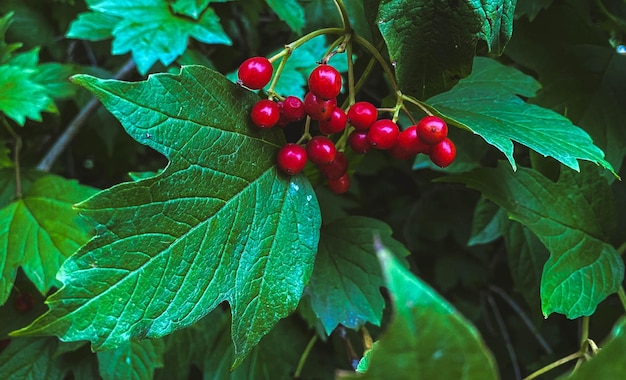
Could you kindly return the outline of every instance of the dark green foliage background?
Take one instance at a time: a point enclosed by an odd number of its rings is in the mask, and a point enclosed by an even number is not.
[[[589,336],[604,349],[570,376],[572,362],[549,373],[542,378],[625,378],[623,305],[615,293],[622,286],[626,196],[622,163],[626,152],[626,56],[618,47],[626,44],[626,10],[620,0],[598,2],[589,0],[450,1],[440,6],[424,0],[344,0],[354,31],[376,45],[393,66],[401,88],[447,120],[459,153],[455,163],[443,171],[419,156],[414,162],[397,161],[378,151],[350,161],[354,184],[347,195],[333,195],[315,176],[287,179],[273,169],[273,153],[285,139],[278,130],[264,136],[250,131],[245,109],[258,97],[227,81],[247,56],[269,56],[310,30],[342,25],[332,0],[155,1],[137,13],[124,11],[124,1],[40,0],[5,0],[0,3],[0,18],[13,12],[12,25],[0,29],[0,94],[14,83],[32,92],[31,100],[14,106],[0,96],[0,111],[23,142],[19,160],[24,198],[15,199],[15,137],[0,124],[0,271],[1,277],[0,340],[46,314],[22,334],[58,335],[72,342],[61,342],[56,336],[14,337],[0,355],[0,379],[291,378],[312,335],[319,334],[301,374],[304,379],[323,379],[353,375],[354,364],[364,355],[362,337],[352,329],[365,325],[378,344],[361,366],[375,379],[401,368],[393,379],[442,373],[434,363],[450,369],[466,363],[471,370],[465,378],[517,378],[579,350],[582,316],[589,316]],[[171,312],[176,324],[150,332],[140,324],[115,335],[103,308],[69,310],[67,299],[86,301],[122,282],[113,272],[81,277],[76,274],[94,267],[91,257],[110,249],[112,268],[117,260],[112,244],[139,219],[146,229],[158,219],[138,192],[155,185],[166,202],[195,185],[204,201],[212,197],[224,199],[234,214],[236,194],[256,191],[250,183],[280,199],[318,199],[307,206],[308,220],[288,219],[302,228],[299,243],[281,245],[286,256],[298,245],[298,258],[278,256],[277,269],[290,260],[291,277],[269,270],[275,283],[265,305],[250,316],[238,301],[255,294],[223,273],[212,299],[194,287],[209,281],[199,269],[183,295],[197,298],[200,309]],[[235,191],[229,185],[215,190],[212,177],[199,184],[178,181],[193,169],[190,161],[218,164],[187,128],[195,122],[208,142],[229,131],[241,138],[226,145],[210,145],[216,157],[239,146],[250,147],[216,175],[241,174],[248,183]],[[105,103],[88,120],[47,175],[35,170],[38,162],[94,93]],[[303,46],[286,67],[280,89],[302,95],[306,77],[332,40],[320,38]],[[385,73],[377,65],[357,98],[388,107],[391,91]],[[73,237],[68,245],[43,245],[24,257],[16,246],[37,240],[32,236],[54,239]],[[110,78],[132,57],[138,65],[125,84],[96,80]],[[12,306],[24,294],[34,295],[34,309],[21,314]],[[370,56],[356,45],[355,74],[360,76]],[[276,222],[272,213],[250,207],[240,215]],[[89,236],[99,236],[70,259],[55,281],[52,274]],[[193,210],[199,226],[213,221],[206,204]],[[178,125],[163,117],[191,98]],[[72,206],[100,190],[105,191],[78,207],[91,219],[80,219]],[[151,260],[146,285],[162,275]],[[255,280],[265,276],[251,261],[249,271]],[[150,35],[155,18],[167,33]],[[85,340],[112,350],[93,353]],[[195,77],[214,93],[201,86],[187,94]],[[30,227],[39,234],[10,239]],[[129,311],[139,322],[148,308]],[[88,74],[77,80],[83,87],[68,82],[72,74]],[[330,62],[346,71],[343,55]],[[47,307],[43,301],[63,285],[73,285],[52,296]],[[429,361],[441,344],[441,363]],[[156,244],[150,246],[155,257],[167,251]],[[101,324],[84,322],[100,311]],[[164,88],[152,110],[156,85]],[[139,306],[144,293],[129,292]],[[137,260],[130,271],[137,274],[144,263]],[[59,220],[59,224],[36,223],[32,220]],[[170,229],[186,236],[185,226]],[[387,249],[371,245],[374,237]],[[253,233],[272,235],[261,227]],[[259,164],[253,171],[240,166]],[[109,297],[124,297],[125,289]],[[89,337],[86,326],[98,331]]]

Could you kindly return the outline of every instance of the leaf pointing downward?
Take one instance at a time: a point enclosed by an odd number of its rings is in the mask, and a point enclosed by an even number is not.
[[[129,83],[78,76],[75,81],[91,90],[121,122],[131,136],[167,156],[171,162],[160,175],[135,182],[125,183],[103,191],[79,206],[82,212],[100,223],[99,235],[62,266],[59,277],[65,286],[48,300],[51,310],[19,334],[23,335],[54,334],[65,340],[91,340],[95,349],[113,348],[132,338],[159,337],[195,322],[224,301],[230,302],[233,316],[232,334],[238,363],[278,321],[294,310],[311,273],[319,236],[320,218],[318,205],[311,186],[303,176],[285,178],[276,171],[273,158],[283,139],[281,131],[261,131],[249,125],[248,108],[259,98],[231,83],[220,74],[200,66],[184,67],[179,75],[161,74],[152,76],[145,82]]]

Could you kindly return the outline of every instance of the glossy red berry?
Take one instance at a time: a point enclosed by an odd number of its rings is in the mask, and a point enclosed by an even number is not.
[[[251,113],[251,118],[253,122],[257,127],[265,129],[270,128],[274,126],[278,123],[281,114],[280,111],[279,106],[277,103],[267,99],[262,99],[257,102],[252,108]]]
[[[318,97],[322,99],[329,99],[336,98],[340,93],[342,85],[342,78],[339,72],[332,66],[325,64],[320,64],[310,74],[308,82],[309,90]]]
[[[308,92],[305,96],[304,101],[304,105],[305,111],[311,118],[311,119],[319,121],[329,119],[333,111],[336,107],[336,99],[334,98],[326,100],[319,98],[311,92]]]
[[[400,132],[396,123],[388,119],[382,119],[375,122],[370,128],[367,133],[367,138],[371,146],[377,149],[385,150],[393,147],[396,143]]]
[[[239,82],[249,88],[255,90],[260,89],[269,83],[273,73],[273,68],[271,63],[266,57],[251,57],[244,61],[239,67],[238,74]]]
[[[332,112],[328,120],[321,120],[319,126],[321,133],[327,135],[340,132],[344,130],[346,126],[347,122],[347,116],[343,110],[339,107],[336,107]]]
[[[456,156],[456,148],[453,142],[449,138],[445,138],[437,144],[431,146],[429,150],[429,155],[432,162],[436,165],[443,168],[449,166],[454,160]]]
[[[328,179],[327,182],[328,187],[336,194],[340,194],[344,193],[348,191],[351,183],[350,178],[348,173],[344,173],[343,175],[338,178],[334,179]]]
[[[351,106],[347,113],[348,121],[355,129],[360,130],[366,130],[377,120],[378,116],[378,112],[375,106],[368,102],[357,102]]]
[[[434,116],[426,116],[419,121],[416,127],[417,129],[417,134],[420,140],[424,143],[428,145],[434,145],[438,143],[447,137],[448,131],[448,127],[444,120],[438,117]]]
[[[319,166],[320,171],[325,178],[330,179],[336,179],[342,176],[347,172],[348,166],[348,160],[343,152],[337,152],[335,159],[333,161],[326,165]]]
[[[324,136],[316,136],[311,139],[306,145],[306,150],[308,159],[312,162],[317,165],[327,165],[335,159],[337,151],[333,142],[328,138]]]
[[[420,153],[425,153],[429,150],[429,146],[423,143],[419,138],[417,134],[417,129],[415,125],[414,125],[407,128],[400,133],[396,146],[398,146],[397,150],[398,149],[409,152],[414,155]]]
[[[305,110],[303,101],[297,97],[293,96],[288,96],[283,100],[282,113],[283,118],[288,122],[293,122],[301,120],[306,116]]]
[[[365,154],[370,150],[371,146],[367,138],[367,132],[365,131],[353,130],[350,134],[348,138],[348,143],[354,152],[361,154]]]
[[[292,143],[288,143],[280,149],[277,155],[277,165],[282,171],[290,175],[294,175],[302,171],[306,165],[307,157],[306,150],[302,146]]]

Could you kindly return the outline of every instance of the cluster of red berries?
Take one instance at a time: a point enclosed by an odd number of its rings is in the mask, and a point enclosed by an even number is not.
[[[447,138],[448,128],[443,120],[434,116],[428,116],[420,120],[418,124],[401,131],[396,123],[388,119],[378,119],[378,109],[370,102],[357,102],[350,107],[347,112],[338,107],[336,98],[342,89],[342,78],[339,72],[329,64],[321,63],[311,73],[308,80],[309,91],[302,100],[294,96],[289,96],[278,102],[268,99],[259,100],[251,109],[251,118],[254,125],[264,129],[276,126],[285,127],[288,123],[303,120],[307,115],[310,119],[318,121],[321,135],[311,138],[304,147],[290,142],[279,150],[277,157],[277,165],[284,172],[290,175],[295,175],[303,170],[308,160],[317,166],[332,191],[336,193],[344,193],[350,188],[350,178],[347,172],[348,161],[344,153],[337,150],[334,142],[327,136],[343,131],[349,123],[354,129],[348,137],[348,143],[354,152],[364,154],[372,148],[389,151],[392,156],[399,159],[406,159],[419,153],[428,154],[433,162],[440,167],[448,166],[455,158],[456,152],[454,144]],[[263,57],[252,57],[243,62],[238,71],[239,83],[251,89],[260,89],[269,83],[273,73],[273,68],[269,60]]]

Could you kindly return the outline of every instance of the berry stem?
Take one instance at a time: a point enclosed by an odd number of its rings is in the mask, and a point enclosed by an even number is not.
[[[343,28],[346,33],[350,33],[352,30],[351,24],[349,19],[347,10],[344,5],[343,0],[334,0],[334,2],[339,12],[342,19],[342,24]]]
[[[286,55],[291,55],[292,51],[296,49],[305,43],[316,37],[322,35],[331,34],[338,35],[345,34],[345,30],[342,28],[323,28],[311,32],[290,43],[285,46],[283,50],[268,59],[273,63],[278,59]]]
[[[364,47],[378,62],[381,66],[383,70],[387,75],[395,92],[399,92],[400,90],[395,78],[393,71],[389,65],[380,53],[377,48],[364,38],[356,34],[354,37],[357,43]]]
[[[294,379],[299,379],[301,375],[303,368],[310,353],[313,347],[317,340],[317,335],[313,335],[306,347],[302,355],[301,356],[296,369],[294,373]]]
[[[299,145],[305,142],[306,142],[312,138],[310,131],[311,117],[307,115],[305,123],[304,131],[302,135],[296,143],[297,144]]]
[[[269,100],[274,100],[272,99],[278,96],[275,92],[275,88],[278,82],[278,80],[284,68],[289,57],[290,57],[293,50],[291,49],[285,49],[285,55],[283,55],[282,59],[275,73],[273,78],[267,91]]]
[[[398,91],[396,96],[404,101],[407,101],[417,106],[418,107],[425,113],[429,116],[433,116],[434,115],[432,111],[431,111],[425,103],[418,100],[411,96],[405,95]]]
[[[352,40],[350,37],[347,42],[347,52],[348,74],[348,99],[349,105],[354,104],[356,100],[355,83],[354,72],[353,51],[353,47]]]

